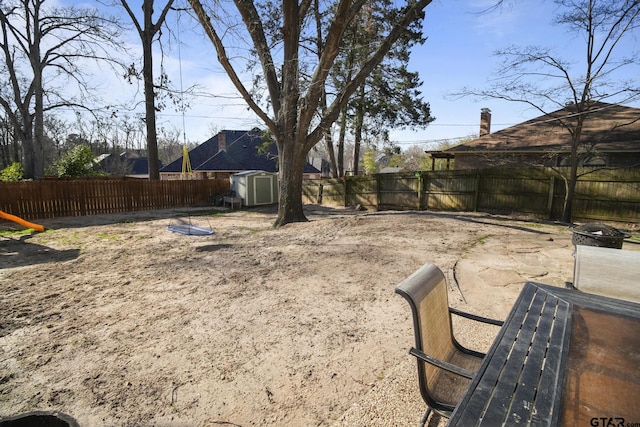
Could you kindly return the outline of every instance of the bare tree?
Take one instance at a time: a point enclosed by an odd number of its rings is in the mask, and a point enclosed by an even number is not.
[[[154,0],[144,0],[142,3],[142,19],[138,18],[131,8],[127,0],[119,0],[125,9],[133,22],[142,42],[143,54],[143,67],[142,71],[144,84],[145,108],[145,119],[147,135],[147,148],[149,175],[149,179],[154,180],[159,180],[157,129],[156,126],[156,106],[155,101],[156,97],[153,70],[153,55],[152,50],[154,39],[159,33],[168,13],[171,9],[174,0],[168,0],[162,9],[154,24],[153,22],[154,6]]]
[[[282,43],[270,44],[263,21],[254,2],[250,0],[233,0],[241,17],[252,48],[259,59],[270,103],[270,113],[261,107],[243,82],[227,51],[230,36],[225,32],[231,28],[217,28],[211,21],[225,11],[217,10],[215,2],[208,14],[200,0],[188,0],[216,50],[220,63],[247,104],[266,125],[275,138],[278,149],[280,178],[279,191],[279,210],[275,225],[280,226],[288,223],[306,221],[302,200],[302,179],[307,153],[316,144],[335,121],[342,108],[370,73],[383,59],[408,26],[423,17],[423,10],[432,0],[410,1],[400,7],[396,22],[384,36],[372,41],[370,54],[353,76],[330,100],[326,109],[322,111],[321,105],[328,76],[342,46],[341,40],[343,35],[367,2],[363,0],[338,0],[326,8],[333,15],[324,34],[323,52],[320,57],[310,52],[300,41],[313,39],[315,21],[311,15],[312,0],[283,0],[280,8],[281,18],[279,27]]]
[[[0,3],[0,27],[2,31],[0,42],[3,74],[0,78],[0,103],[14,128],[14,136],[22,143],[24,178],[37,178],[44,174],[44,147],[45,143],[44,116],[46,112],[60,107],[87,109],[86,97],[93,91],[87,75],[81,65],[89,60],[113,63],[112,54],[121,44],[117,43],[118,25],[116,20],[104,16],[94,9],[55,6],[45,7],[46,0],[10,0]]]
[[[8,166],[14,162],[20,162],[20,148],[16,140],[13,136],[14,132],[14,127],[6,114],[0,114],[0,170]]]
[[[183,155],[183,149],[185,142],[183,138],[183,130],[174,126],[162,129],[161,130],[161,134],[158,140],[159,159],[164,164],[168,164],[179,158]],[[189,150],[193,148],[198,144],[192,143],[186,143]]]
[[[423,171],[431,169],[431,160],[422,147],[417,145],[413,145],[403,151],[403,161],[402,166],[403,166],[412,171]]]
[[[640,24],[640,3],[636,0],[555,0],[559,11],[553,23],[564,26],[584,40],[584,58],[578,63],[573,63],[549,48],[537,46],[522,47],[512,46],[496,53],[503,61],[499,69],[495,85],[485,90],[464,89],[461,94],[506,100],[527,104],[544,114],[550,114],[554,111],[563,111],[553,119],[569,133],[570,149],[569,173],[565,177],[566,194],[563,208],[562,221],[569,223],[572,218],[572,206],[578,174],[582,129],[591,112],[600,106],[599,102],[617,100],[627,101],[639,95],[638,79],[628,80],[617,77],[622,68],[640,64],[638,57],[623,49],[622,44],[625,39],[633,37]]]

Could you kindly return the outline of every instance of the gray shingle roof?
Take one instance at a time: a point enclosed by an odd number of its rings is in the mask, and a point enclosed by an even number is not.
[[[260,129],[255,128],[248,131],[224,130],[188,152],[193,171],[230,172],[235,172],[247,170],[263,170],[269,172],[277,172],[277,147],[272,143],[264,153],[258,151],[259,147],[264,144],[263,133]],[[160,172],[182,172],[182,156],[163,168]],[[308,164],[304,168],[306,173],[320,173],[315,167]],[[219,143],[222,136],[225,146],[224,150],[219,150]]]

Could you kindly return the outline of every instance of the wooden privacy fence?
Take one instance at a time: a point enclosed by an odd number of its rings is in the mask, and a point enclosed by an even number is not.
[[[504,213],[523,213],[542,218],[557,219],[561,216],[565,192],[564,181],[552,169],[487,169],[489,170],[419,172],[410,174],[381,174],[365,177],[350,177],[340,179],[304,180],[303,185],[303,202],[337,206],[362,206],[373,209],[473,211]],[[152,181],[144,180],[85,180],[0,183],[0,210],[19,216],[27,220],[68,216],[79,216],[182,207],[212,206],[212,198],[229,190],[229,179]],[[573,221],[601,220],[631,222],[640,222],[640,169],[615,169],[595,171],[581,170],[573,203]]]
[[[213,197],[225,193],[229,188],[229,179],[159,181],[139,180],[95,180],[44,181],[33,181],[0,183],[0,210],[27,219],[35,219],[102,214],[183,207],[211,206]]]
[[[434,171],[405,174],[379,174],[367,177],[348,177],[344,179],[330,179],[305,181],[303,192],[306,202],[332,205],[353,206],[360,205],[374,209],[399,209],[473,211],[508,213],[523,213],[542,218],[557,219],[561,217],[565,194],[565,184],[558,172],[551,169],[488,169],[484,170]],[[574,221],[599,220],[640,222],[640,169],[613,169],[595,171],[581,170],[572,207]]]

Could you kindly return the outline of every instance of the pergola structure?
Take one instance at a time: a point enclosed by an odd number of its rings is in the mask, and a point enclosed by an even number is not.
[[[431,170],[435,170],[435,163],[436,159],[446,159],[446,170],[450,170],[450,164],[451,160],[455,158],[455,154],[453,153],[446,152],[442,151],[425,151],[425,153],[431,156],[432,161],[432,165]]]

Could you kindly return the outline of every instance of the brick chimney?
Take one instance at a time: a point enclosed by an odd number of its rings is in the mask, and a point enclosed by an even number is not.
[[[226,135],[224,131],[220,131],[218,135],[218,152],[222,151],[226,151]]]
[[[488,108],[482,108],[481,110],[480,121],[480,132],[479,136],[481,137],[490,133],[491,119],[491,110]]]

